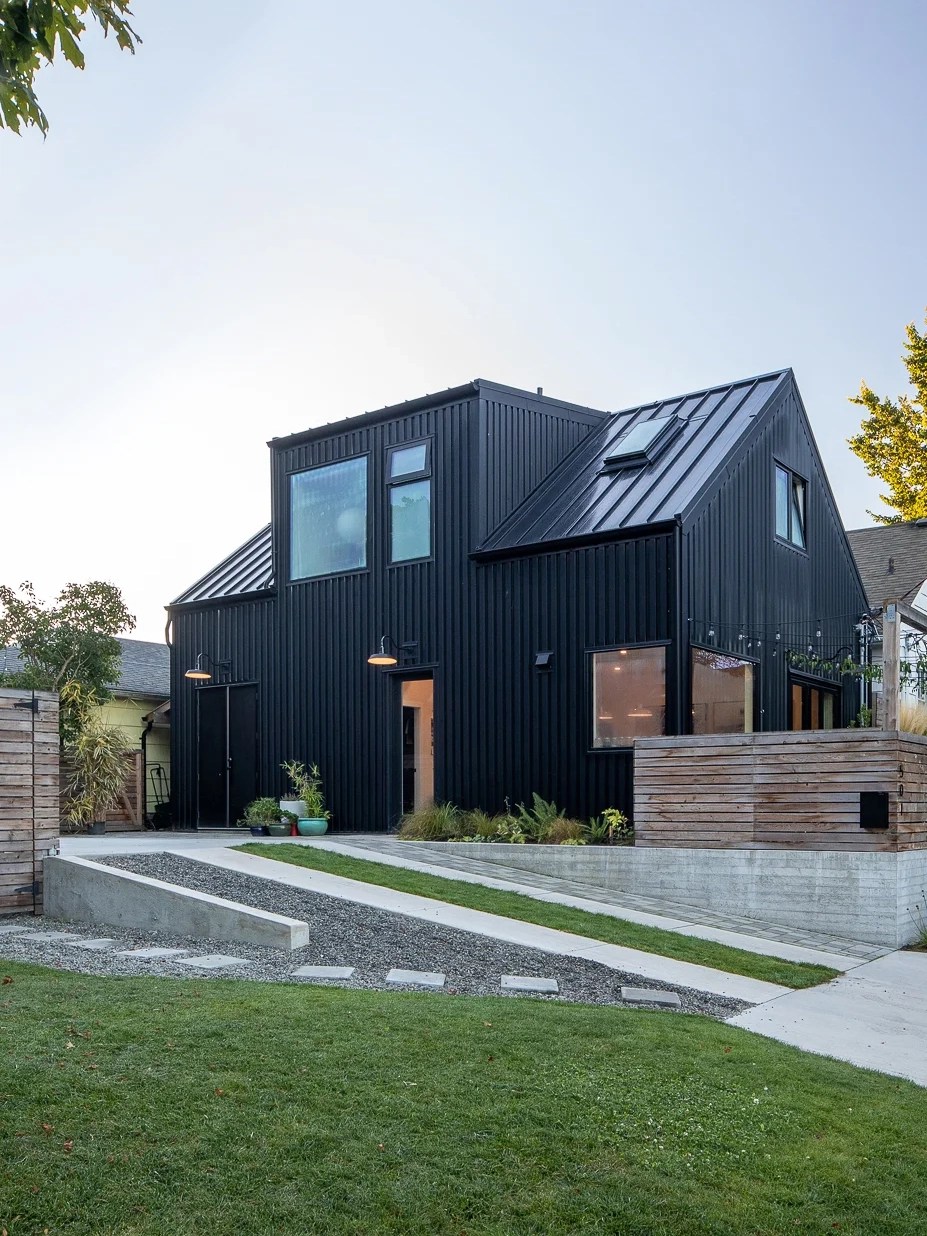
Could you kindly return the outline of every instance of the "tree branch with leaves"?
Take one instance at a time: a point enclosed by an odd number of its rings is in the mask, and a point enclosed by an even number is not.
[[[881,500],[899,513],[886,515],[868,512],[877,523],[890,524],[927,517],[927,332],[921,334],[912,321],[906,328],[905,353],[902,358],[914,393],[900,395],[896,401],[876,395],[863,381],[859,394],[850,401],[867,409],[859,433],[848,440],[851,449],[864,463],[869,474],[887,485],[888,492],[880,495]]]
[[[38,101],[34,87],[35,75],[44,64],[52,63],[59,52],[72,66],[82,70],[86,61],[80,43],[87,29],[88,19],[94,20],[102,29],[105,36],[112,34],[119,48],[134,53],[141,40],[127,20],[132,16],[128,0],[0,0],[0,125],[20,134],[23,125],[38,127],[44,135],[48,130],[48,120]]]

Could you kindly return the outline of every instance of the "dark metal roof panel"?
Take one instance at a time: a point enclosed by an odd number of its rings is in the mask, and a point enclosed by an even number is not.
[[[272,548],[271,527],[269,523],[253,537],[175,599],[173,605],[187,604],[250,593],[270,588],[273,582]]]
[[[788,371],[778,372],[614,413],[575,448],[563,462],[480,547],[481,552],[501,552],[551,542],[579,539],[670,521],[687,510],[711,482],[724,459],[749,432]],[[625,433],[643,422],[672,415],[679,416],[684,426],[648,464],[612,470],[605,463]]]

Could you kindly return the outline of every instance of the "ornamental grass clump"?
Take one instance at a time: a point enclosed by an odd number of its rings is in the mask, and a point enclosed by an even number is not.
[[[405,815],[402,819],[398,833],[399,838],[406,840],[433,841],[449,840],[460,836],[462,811],[452,803],[436,803]]]

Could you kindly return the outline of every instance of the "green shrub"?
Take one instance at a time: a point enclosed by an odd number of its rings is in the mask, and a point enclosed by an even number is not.
[[[243,817],[243,824],[250,826],[256,826],[279,822],[281,815],[278,801],[269,797],[261,797],[250,802],[245,809]]]
[[[605,808],[599,817],[590,818],[584,830],[586,839],[594,844],[609,844],[630,845],[634,844],[634,826],[619,808]]]
[[[537,792],[533,792],[533,800],[531,808],[527,808],[524,803],[519,803],[512,815],[525,838],[535,841],[539,841],[553,823],[559,818],[564,816],[565,812],[558,809],[555,803],[544,800]]]
[[[559,845],[569,842],[575,844],[584,843],[584,826],[580,821],[559,816],[549,824],[540,839],[543,844]]]
[[[437,841],[446,840],[463,835],[460,831],[462,811],[451,803],[436,804],[405,815],[402,819],[398,833],[399,838],[405,840]]]

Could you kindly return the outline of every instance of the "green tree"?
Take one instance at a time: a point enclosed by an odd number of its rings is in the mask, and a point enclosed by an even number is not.
[[[48,120],[37,99],[33,86],[35,75],[43,64],[52,62],[58,52],[74,67],[82,70],[85,63],[80,41],[86,30],[88,17],[94,19],[107,35],[112,32],[119,47],[132,53],[141,40],[126,20],[132,16],[128,0],[0,0],[0,127],[7,127],[19,134],[22,125],[38,127],[44,134],[48,129]]]
[[[63,739],[71,739],[80,725],[81,709],[68,704],[65,684],[76,683],[99,700],[109,698],[109,686],[118,680],[121,652],[116,635],[134,629],[135,619],[127,608],[118,587],[102,581],[92,581],[83,585],[69,583],[58,596],[54,605],[46,605],[37,598],[31,582],[22,583],[17,591],[0,585],[0,647],[17,646],[23,665],[23,670],[0,679],[0,685],[62,692],[61,726]]]
[[[902,356],[914,393],[900,395],[896,401],[878,396],[863,382],[859,394],[850,401],[867,409],[859,433],[848,440],[851,450],[863,461],[869,474],[887,485],[888,492],[880,495],[880,499],[899,513],[892,516],[868,512],[877,523],[890,524],[927,517],[927,332],[921,334],[912,321],[906,328],[905,354]]]

